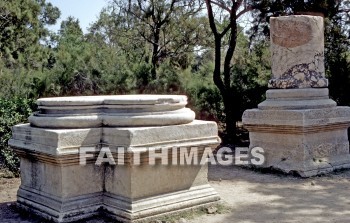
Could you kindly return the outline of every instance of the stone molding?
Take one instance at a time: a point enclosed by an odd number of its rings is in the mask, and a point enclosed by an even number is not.
[[[191,110],[185,107],[187,103],[187,97],[180,95],[119,95],[115,96],[92,96],[70,97],[48,98],[42,98],[37,100],[39,110],[29,117],[29,121],[32,126],[46,128],[61,128],[65,129],[74,128],[113,127],[151,126],[159,126],[185,124],[192,122],[195,117],[195,113]]]
[[[15,152],[19,155],[19,157],[37,161],[39,162],[57,166],[73,166],[80,165],[80,154],[74,154],[60,155],[56,156],[39,152],[13,147]],[[184,146],[179,146],[177,152],[173,153],[173,147],[163,148],[154,148],[155,153],[164,153],[165,149],[167,153],[167,157],[169,161],[169,165],[172,165],[172,160],[175,153],[178,160],[180,156],[180,148],[184,148],[189,149],[195,147],[198,155],[201,159],[205,148],[210,148],[213,150],[220,144],[216,139],[209,141],[203,141],[196,146],[195,144],[189,144],[190,147]],[[121,165],[130,166],[135,165],[134,161],[134,156],[135,152],[133,152],[134,148],[129,148],[130,150],[124,153],[120,153],[112,151],[112,155],[117,165]],[[136,164],[137,165],[148,165],[150,158],[148,153],[151,149],[147,147],[147,151],[140,152],[140,163]],[[91,164],[95,164],[100,151],[98,148],[96,152],[88,152],[89,156],[86,159],[86,165]],[[154,164],[160,164],[160,156],[157,156],[156,163]]]
[[[163,215],[209,205],[217,202],[221,198],[208,183],[207,174],[208,170],[206,159],[185,163],[179,163],[182,148],[194,150],[201,159],[206,148],[215,149],[220,142],[216,123],[196,120],[194,112],[186,107],[188,97],[180,95],[120,95],[116,96],[98,96],[51,98],[44,98],[37,101],[39,110],[29,118],[30,124],[21,124],[13,127],[13,134],[8,143],[21,157],[21,184],[17,198],[17,205],[52,221],[61,223],[81,220],[95,215],[102,214],[125,223],[145,222],[159,215]],[[107,151],[114,158],[101,163],[96,162],[101,150],[104,159]],[[165,159],[168,163],[161,163]],[[150,156],[157,153],[156,157]]]
[[[8,142],[11,147],[29,150],[40,153],[56,157],[61,155],[78,154],[81,147],[93,147],[108,146],[112,148],[125,147],[126,151],[131,153],[135,150],[146,147],[149,148],[163,148],[170,147],[175,145],[181,147],[207,145],[215,145],[220,143],[220,139],[217,135],[218,130],[215,122],[196,120],[188,124],[168,126],[148,127],[140,127],[106,128],[66,129],[56,129],[38,128],[32,127],[28,124],[21,124],[13,127],[13,136]]]
[[[140,223],[148,222],[157,218],[165,213],[170,214],[180,211],[190,210],[215,204],[220,199],[216,191],[209,185],[194,186],[188,190],[165,194],[154,197],[134,200],[106,192],[95,193],[77,197],[67,200],[60,199],[49,194],[45,194],[39,191],[36,191],[31,188],[20,187],[18,194],[18,206],[41,216],[47,219],[51,219],[57,222],[69,222],[91,217],[98,215],[102,213],[106,216],[121,222],[127,222]],[[79,211],[71,208],[77,206],[80,207]],[[40,201],[31,198],[37,198],[40,197]]]
[[[325,77],[324,58],[324,22],[322,17],[303,15],[283,16],[270,19],[272,63],[272,77],[268,84],[269,89],[266,93],[266,100],[259,104],[257,109],[250,109],[245,111],[242,118],[243,126],[249,131],[250,149],[257,147],[264,149],[265,163],[257,168],[272,168],[288,173],[296,173],[303,177],[308,177],[333,171],[337,169],[350,167],[350,159],[348,133],[348,129],[350,125],[350,107],[337,106],[336,102],[329,98],[328,81]]]
[[[350,122],[344,122],[342,123],[336,123],[320,125],[305,126],[279,125],[255,125],[245,124],[244,126],[248,131],[253,132],[259,132],[285,134],[293,134],[300,135],[330,131],[335,130],[347,128],[350,126]]]

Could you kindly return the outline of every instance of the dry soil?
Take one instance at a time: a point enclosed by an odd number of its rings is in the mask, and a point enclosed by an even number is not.
[[[264,173],[241,168],[236,166],[211,166],[209,169],[209,179],[212,186],[217,190],[228,209],[225,214],[211,214],[199,216],[193,219],[186,219],[190,223],[221,223],[225,222],[240,223],[319,223],[325,222],[342,223],[346,223],[350,222],[350,170],[342,171],[318,177],[308,178],[306,179],[273,173]],[[14,202],[16,198],[16,192],[20,184],[20,179],[16,178],[9,179],[5,178],[0,178],[0,223],[38,223],[44,221],[26,213],[22,213],[16,209]],[[90,223],[109,223],[114,221],[98,218],[86,221]]]

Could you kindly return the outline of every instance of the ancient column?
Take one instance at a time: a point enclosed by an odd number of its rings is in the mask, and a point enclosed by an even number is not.
[[[216,123],[196,120],[193,111],[185,107],[187,103],[187,96],[165,95],[121,95],[115,96],[69,97],[39,99],[37,102],[39,110],[29,118],[30,123],[13,126],[13,136],[9,143],[21,157],[21,183],[16,200],[19,206],[48,219],[58,222],[69,222],[79,220],[99,214],[105,215],[122,222],[143,222],[158,216],[214,203],[220,199],[207,180],[207,165],[202,163],[180,163],[179,158],[180,148],[200,154],[209,147],[214,149],[220,142]]]
[[[322,17],[300,15],[298,16],[286,16],[271,18],[270,23],[271,30],[272,76],[268,85],[269,89],[266,93],[266,100],[258,105],[257,109],[246,110],[243,115],[243,125],[249,130],[250,142],[250,148],[261,147],[265,152],[265,163],[258,167],[279,169],[287,173],[296,173],[305,177],[311,176],[341,168],[346,168],[350,166],[349,145],[347,131],[350,121],[350,108],[337,106],[335,101],[329,99],[328,86],[328,81],[325,77],[324,58],[324,26]]]

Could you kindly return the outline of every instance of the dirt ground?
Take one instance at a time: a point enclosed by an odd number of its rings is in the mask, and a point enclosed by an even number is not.
[[[350,170],[337,172],[319,177],[315,177],[306,179],[276,174],[257,172],[250,170],[232,166],[225,167],[221,166],[211,166],[209,169],[209,179],[211,184],[217,191],[220,195],[223,201],[230,209],[223,214],[202,215],[193,219],[188,219],[187,222],[192,223],[222,223],[226,222],[241,223],[317,223],[323,222],[342,223],[346,223],[350,222]],[[16,192],[20,184],[20,180],[16,178],[12,179],[0,178],[0,223],[38,223],[43,221],[27,214],[20,213],[15,207],[14,202],[16,198]],[[93,223],[108,223],[113,221],[101,219],[92,219],[86,222]]]

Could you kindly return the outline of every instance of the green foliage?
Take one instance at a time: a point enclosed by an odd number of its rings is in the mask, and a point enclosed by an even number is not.
[[[264,100],[265,93],[267,89],[267,83],[270,77],[270,53],[268,49],[269,45],[266,41],[262,41],[255,44],[249,52],[248,47],[248,43],[247,39],[244,39],[239,42],[238,49],[235,56],[235,62],[232,67],[232,79],[231,90],[233,93],[232,101],[234,101],[236,105],[234,114],[235,120],[241,120],[243,112],[247,109],[255,108],[260,102]]]
[[[326,74],[329,79],[329,88],[331,97],[340,105],[350,106],[350,100],[348,96],[350,92],[349,86],[350,80],[350,40],[349,42],[350,28],[349,26],[350,22],[350,1],[345,1],[343,7],[336,10],[348,10],[347,16],[340,12],[333,15],[325,20],[325,44]]]
[[[150,64],[145,62],[141,62],[140,64],[134,64],[133,71],[135,78],[136,84],[136,88],[139,93],[144,93],[145,91],[149,93],[153,91],[155,89],[150,89],[150,84],[152,81],[152,75],[153,65]]]
[[[269,45],[266,41],[256,42],[249,51],[248,47],[248,38],[242,34],[238,37],[237,49],[234,56],[235,62],[231,69],[232,76],[231,83],[231,88],[232,96],[230,100],[234,108],[233,116],[237,121],[241,120],[242,114],[246,109],[255,108],[257,104],[264,100],[264,96],[267,89],[267,82],[270,76],[270,54],[268,49]],[[189,72],[182,72],[182,81],[184,89],[190,100],[190,104],[196,112],[196,117],[200,119],[210,120],[218,122],[221,130],[223,132],[222,137],[227,137],[225,130],[226,128],[225,122],[226,116],[222,95],[218,89],[214,84],[212,80],[212,74],[214,67],[212,60],[213,54],[210,50],[203,53],[197,60],[197,64],[193,64],[193,70]],[[240,141],[235,142],[240,144]]]
[[[62,22],[60,34],[57,38],[58,44],[54,51],[53,57],[56,62],[53,64],[51,69],[47,71],[50,79],[50,84],[47,88],[47,95],[53,95],[57,96],[64,95],[82,95],[111,94],[124,93],[129,91],[129,80],[130,72],[126,58],[126,56],[116,51],[116,49],[103,42],[98,42],[98,37],[91,35],[87,37],[83,34],[78,21],[70,16],[67,20]]]
[[[132,72],[135,80],[135,86],[133,91],[138,93],[159,94],[175,94],[181,91],[181,82],[179,74],[181,70],[173,66],[168,62],[162,63],[159,68],[156,68],[158,75],[154,78],[152,74],[154,68],[152,64],[144,62],[139,63],[141,64],[134,64]]]
[[[23,68],[9,69],[5,67],[1,67],[1,60],[0,63],[0,98],[5,99],[10,99],[14,97],[37,98],[41,96],[45,90],[46,82],[46,78],[44,74],[40,71],[34,70],[30,70]]]
[[[94,25],[92,31],[105,35],[107,40],[111,40],[118,44],[122,43],[121,47],[130,51],[135,51],[140,55],[144,62],[152,64],[152,79],[156,78],[157,68],[165,61],[171,59],[172,63],[187,69],[191,59],[190,54],[194,51],[194,47],[204,45],[207,39],[208,35],[206,23],[206,19],[200,16],[202,2],[197,0],[190,0],[186,1],[178,0],[157,0],[153,1],[133,0],[116,0],[111,3],[108,8],[101,15],[99,20]],[[111,20],[114,31],[109,27],[105,29],[107,24],[111,24]],[[125,44],[127,42],[132,42]]]
[[[223,129],[225,118],[224,108],[221,95],[219,91],[216,86],[212,84],[208,85],[203,85],[203,83],[199,80],[192,88],[188,89],[188,93],[190,96],[190,98],[195,105],[195,109],[197,114],[197,119],[216,121]]]
[[[35,107],[35,102],[33,99],[19,98],[14,98],[10,100],[8,99],[0,99],[0,159],[5,166],[11,171],[15,173],[18,173],[19,164],[19,160],[11,148],[8,147],[8,141],[11,136],[11,129],[14,125],[27,122],[27,119],[34,109]]]
[[[299,14],[300,13],[316,12],[323,13],[327,17],[331,17],[338,13],[337,8],[341,6],[342,0],[306,0],[308,1],[302,0],[282,0],[284,1],[279,0],[275,1],[267,0],[258,0],[253,2],[254,8],[258,10],[265,15],[262,17],[269,16],[269,14],[273,14],[274,16],[279,15]]]
[[[45,3],[45,0],[35,1],[37,0],[4,0],[0,2],[0,57],[6,67],[13,68],[21,66],[28,68],[32,68],[36,69],[41,67],[42,61],[46,59],[47,56],[45,50],[38,42],[47,36],[48,32],[45,26],[55,23],[60,14],[58,8],[54,7],[49,3]]]
[[[229,75],[227,84],[225,79],[226,103],[225,107],[222,93],[213,82],[215,48],[207,18],[203,17],[202,8],[203,1],[161,0],[154,1],[132,0],[116,0],[103,9],[96,22],[92,24],[87,34],[83,33],[78,20],[71,17],[62,22],[59,33],[50,33],[45,26],[54,24],[60,14],[60,10],[44,0],[2,0],[0,4],[0,107],[1,111],[0,136],[0,159],[13,171],[17,171],[18,160],[7,144],[11,134],[11,126],[25,121],[34,108],[34,100],[40,97],[53,96],[142,93],[161,94],[186,94],[189,98],[189,107],[195,110],[198,119],[218,121],[221,131],[225,132],[227,120],[232,120],[233,125],[240,120],[244,110],[255,107],[263,99],[270,73],[270,56],[266,39],[264,33],[268,33],[268,17],[282,14],[291,14],[296,11],[324,9],[326,3],[326,61],[327,75],[330,80],[330,94],[340,105],[350,105],[349,94],[350,75],[349,34],[349,15],[345,13],[348,1],[339,2],[334,0],[318,1],[309,1],[308,6],[298,0],[278,1],[242,1],[249,11],[252,2],[259,12],[255,17],[254,27],[261,31],[252,42],[244,33],[242,27],[237,27],[237,35],[231,36],[224,35],[220,49],[222,63],[217,66],[221,69],[219,76]],[[222,10],[215,10],[215,20],[218,30],[223,31],[229,23],[229,16]],[[229,66],[224,66],[225,57],[231,37],[236,38],[235,48]],[[233,119],[226,119],[229,110]],[[229,0],[224,3],[233,4]],[[226,104],[229,109],[225,110]]]
[[[209,55],[208,57],[208,52],[201,54],[201,57],[197,57],[199,65],[194,66],[195,70],[187,70],[182,73],[181,78],[182,85],[185,91],[189,98],[189,106],[193,108],[196,113],[196,119],[216,121],[220,125],[221,129],[225,126],[223,124],[225,120],[224,106],[221,95],[218,89],[215,85],[212,80],[213,64]]]
[[[177,94],[181,89],[181,83],[179,75],[182,69],[175,67],[168,62],[166,63],[162,63],[157,72],[158,75],[157,80],[151,82],[157,86],[157,93]]]

